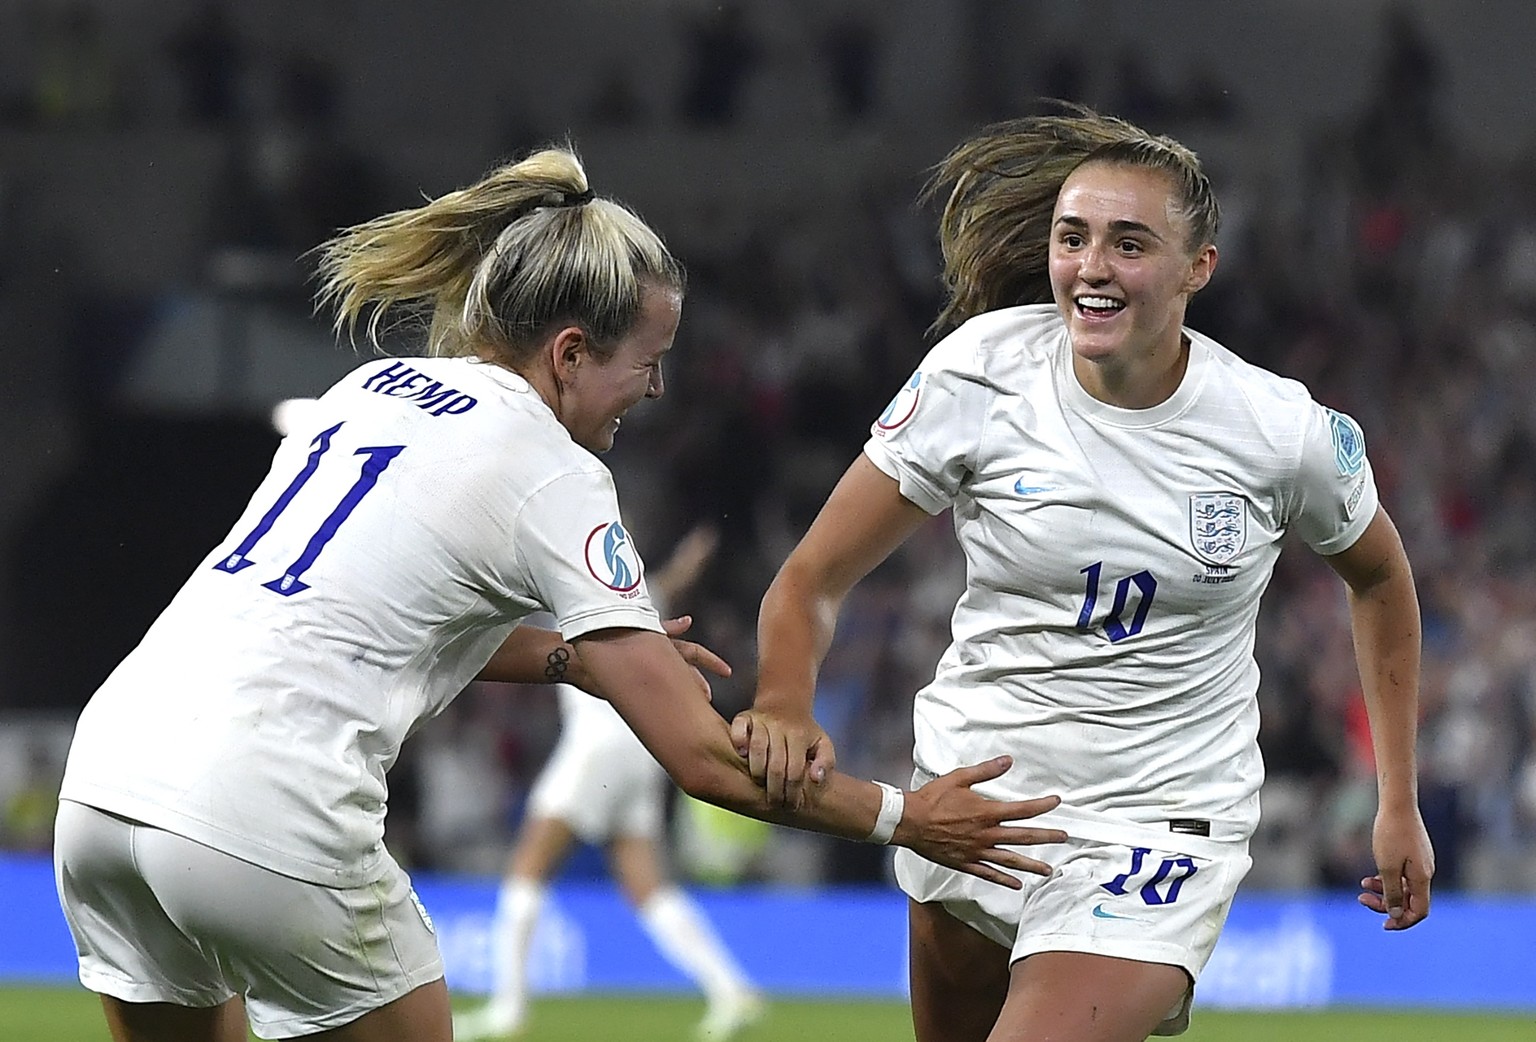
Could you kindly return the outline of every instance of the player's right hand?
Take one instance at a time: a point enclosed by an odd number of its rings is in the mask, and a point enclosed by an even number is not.
[[[814,787],[824,782],[836,764],[836,751],[831,739],[812,717],[795,715],[755,706],[736,715],[731,724],[731,738],[738,754],[747,760],[751,778],[764,788],[768,804],[798,811],[814,794]]]
[[[970,786],[1002,776],[1012,765],[1012,757],[1001,756],[980,764],[959,768],[933,780],[906,795],[904,813],[891,841],[940,864],[1016,890],[1022,888],[1022,882],[1005,868],[1049,877],[1052,866],[1006,847],[1065,842],[1068,835],[1060,829],[1012,826],[1002,823],[1027,819],[1054,809],[1062,801],[1055,795],[1020,801],[995,801],[974,792]]]

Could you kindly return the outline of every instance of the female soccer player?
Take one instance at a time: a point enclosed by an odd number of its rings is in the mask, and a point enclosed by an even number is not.
[[[983,887],[947,868],[898,851],[897,879],[910,897],[911,993],[918,1042],[1133,1041],[1185,1029],[1194,981],[1210,955],[1248,860],[1261,780],[1253,635],[1260,599],[1288,531],[1322,555],[1345,582],[1378,767],[1377,866],[1361,900],[1403,930],[1428,914],[1433,855],[1416,803],[1415,741],[1420,622],[1408,560],[1376,489],[1356,422],[1315,402],[1300,384],[1257,369],[1183,323],[1187,303],[1216,270],[1217,205],[1196,157],[1182,144],[1083,108],[994,126],[951,153],[931,191],[949,190],[940,230],[951,297],[939,324],[959,327],[937,344],[873,426],[872,435],[772,584],[760,614],[760,675],[754,706],[733,721],[733,737],[772,797],[797,806],[836,756],[811,714],[816,672],[844,594],[931,515],[949,508],[968,563],[968,585],[952,616],[952,643],[915,703],[915,780],[930,778],[979,755],[1012,754],[1013,769],[980,789],[1003,798],[1052,791],[1064,801],[1036,823],[1060,826],[1072,839],[1037,851],[1056,871],[1025,879],[1022,891]]]
[[[991,803],[968,790],[1007,767],[998,759],[900,798],[874,784],[836,776],[818,805],[790,813],[770,807],[649,602],[641,559],[621,519],[610,474],[595,455],[609,449],[625,412],[663,392],[662,365],[680,319],[684,272],[653,231],[620,204],[594,196],[576,156],[553,148],[496,170],[472,186],[347,230],[322,248],[322,294],[349,328],[371,307],[370,336],[391,309],[418,306],[430,316],[426,356],[365,363],[319,398],[310,426],[285,438],[244,513],[81,713],[63,782],[55,848],[59,893],[79,951],[81,982],[102,994],[107,1021],[118,1042],[240,1041],[248,1021],[259,1036],[445,1042],[451,1037],[448,996],[430,921],[382,843],[387,773],[406,735],[445,706],[496,655],[503,676],[573,682],[604,694],[686,792],[742,812],[842,835],[908,844],[937,861],[1015,883],[1002,869],[1047,871],[1043,864],[997,845],[1049,839],[1060,832],[1000,825],[1048,809],[1053,800]],[[536,610],[553,613],[559,634],[514,628]]]

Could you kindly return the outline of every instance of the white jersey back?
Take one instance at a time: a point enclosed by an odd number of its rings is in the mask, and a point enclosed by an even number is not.
[[[621,523],[611,475],[597,458],[576,444],[522,377],[476,360],[407,358],[370,361],[339,381],[315,404],[310,425],[281,442],[270,470],[226,540],[202,563],[138,645],[96,693],[80,717],[61,795],[172,831],[277,871],[326,885],[353,886],[371,881],[381,865],[386,773],[406,736],[463,690],[518,621],[538,609],[553,612],[566,639],[606,626],[661,630],[645,586],[641,562]]]
[[[1377,509],[1376,489],[1355,422],[1315,403],[1302,385],[1247,364],[1211,340],[1191,331],[1188,371],[1170,399],[1145,411],[1115,408],[1087,395],[1072,372],[1068,336],[1054,305],[1032,305],[979,315],[937,345],[874,426],[864,452],[914,502],[933,514],[950,506],[968,567],[967,590],[953,612],[951,645],[915,703],[916,765],[932,775],[1007,752],[1016,764],[1002,779],[977,787],[988,795],[1017,799],[1060,793],[1063,806],[1043,818],[1078,837],[1200,852],[1212,842],[1244,840],[1253,830],[1263,772],[1256,740],[1258,668],[1252,656],[1256,613],[1287,530],[1322,554],[1340,553],[1359,537]]]

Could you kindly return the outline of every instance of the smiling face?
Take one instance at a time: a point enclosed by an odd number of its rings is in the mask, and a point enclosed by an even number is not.
[[[592,353],[590,342],[578,328],[564,329],[557,338],[555,366],[560,377],[557,416],[577,443],[597,454],[611,449],[623,414],[644,398],[659,398],[664,392],[661,360],[671,347],[681,317],[681,294],[674,289],[651,285],[643,291],[639,319],[605,360]]]
[[[1155,395],[1161,387],[1171,394],[1183,372],[1181,328],[1189,297],[1209,280],[1217,258],[1211,244],[1189,246],[1190,224],[1180,211],[1172,177],[1156,169],[1100,162],[1082,165],[1067,178],[1056,200],[1049,251],[1049,273],[1054,299],[1064,319],[1074,351],[1074,368],[1090,394],[1106,382]]]

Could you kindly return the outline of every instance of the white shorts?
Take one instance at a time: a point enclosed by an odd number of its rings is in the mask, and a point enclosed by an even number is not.
[[[656,839],[662,835],[668,779],[662,768],[634,735],[626,729],[604,731],[595,735],[567,726],[535,784],[528,799],[528,818],[552,818],[564,823],[585,842],[599,844],[619,835]]]
[[[81,983],[90,990],[130,1002],[163,1002],[205,1009],[243,994],[250,1026],[264,1039],[291,1038],[339,1027],[444,975],[431,922],[400,867],[389,859],[389,872],[377,882],[353,889],[332,889],[278,874],[174,834],[69,801],[61,801],[55,827],[55,872],[61,903],[78,951]]]
[[[1244,848],[1236,845],[1229,857],[1213,858],[1070,838],[1066,843],[1030,846],[1026,853],[1053,866],[1051,877],[1015,873],[1025,884],[1019,892],[934,864],[904,848],[895,855],[896,878],[902,890],[918,903],[939,902],[947,912],[1012,952],[1010,962],[1045,951],[1072,951],[1182,967],[1189,975],[1192,988],[1155,1033],[1177,1034],[1186,1028],[1193,985],[1212,953],[1236,890],[1252,863]]]

